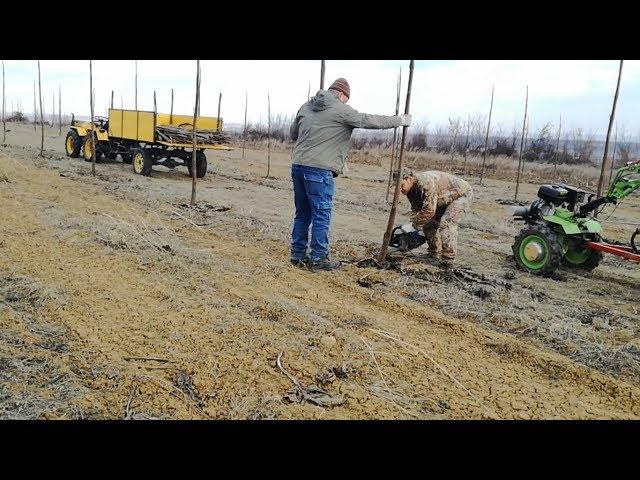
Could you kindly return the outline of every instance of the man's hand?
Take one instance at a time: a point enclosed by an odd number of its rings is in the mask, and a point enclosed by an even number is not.
[[[401,120],[401,126],[404,126],[409,127],[411,123],[412,118],[410,114],[401,114],[403,115],[399,115],[399,116]]]

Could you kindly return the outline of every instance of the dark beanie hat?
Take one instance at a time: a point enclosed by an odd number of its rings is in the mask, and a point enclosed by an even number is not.
[[[334,81],[332,85],[328,88],[331,90],[335,90],[341,92],[349,98],[350,98],[350,87],[346,79],[342,78],[338,78],[338,79]]]

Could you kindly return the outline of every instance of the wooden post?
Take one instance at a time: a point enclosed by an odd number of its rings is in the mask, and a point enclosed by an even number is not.
[[[156,92],[154,89],[154,94],[153,98],[154,104],[154,113],[157,114],[157,105],[156,96]]]
[[[192,132],[193,138],[192,166],[191,170],[192,176],[192,189],[190,202],[190,206],[194,206],[196,202],[196,183],[197,165],[196,158],[197,154],[196,145],[196,127],[200,98],[200,61],[197,60],[196,89],[195,103],[194,107],[193,124]]]
[[[389,203],[388,202],[388,198],[390,191],[391,182],[393,174],[393,170],[395,165],[395,156],[397,136],[398,128],[394,128],[393,141],[392,145],[392,149],[390,161],[390,167],[387,187],[386,191],[385,202]],[[396,95],[396,102],[395,115],[398,115],[399,111],[400,100],[401,84],[401,68],[400,70],[397,82]]]
[[[114,92],[112,89],[111,96],[110,108],[113,109],[114,103]]]
[[[395,188],[394,195],[386,231],[383,238],[383,243],[377,260],[380,265],[385,259],[392,231],[394,227],[395,218],[400,190],[400,186],[402,182],[401,175],[402,171],[403,155],[406,139],[407,126],[403,126],[402,137],[400,147],[398,165],[397,169],[398,175]],[[410,100],[414,66],[414,60],[410,60],[409,75],[404,113],[409,115]]]
[[[3,142],[7,141],[6,140],[6,131],[5,108],[5,74],[4,61],[2,61],[2,112],[3,134]]]
[[[601,197],[604,190],[604,183],[607,167],[607,156],[611,131],[615,117],[616,106],[619,93],[620,84],[623,65],[623,60],[620,60],[618,79],[612,107],[606,139],[600,176],[597,189],[597,196]]]
[[[480,178],[480,185],[482,185],[483,177],[485,166],[488,147],[488,141],[492,114],[492,110],[494,97],[494,85],[492,85],[491,103],[488,121],[486,133],[484,150],[483,155],[483,161]]]
[[[470,119],[470,114],[468,114],[467,128],[467,132],[465,141],[464,154],[463,171],[463,175],[467,174],[466,173],[466,167],[468,152],[469,139],[470,131],[471,120]]]
[[[307,101],[311,100],[310,99],[310,83],[309,81],[308,88],[308,94]]]
[[[248,92],[246,92],[245,97],[245,106],[244,127],[243,139],[242,152],[242,158],[244,161],[245,155],[245,148],[247,129],[247,112],[248,96]]]
[[[171,92],[171,98],[170,117],[170,123],[172,123],[173,118],[173,114],[174,96],[174,91],[172,87]]]
[[[33,110],[34,118],[33,122],[34,128],[34,132],[38,131],[37,130],[37,126],[36,128],[37,122],[37,117],[36,96],[36,84],[34,79],[33,86]]]
[[[554,177],[556,177],[557,173],[557,164],[559,148],[559,145],[561,133],[561,129],[562,123],[561,116],[560,114],[558,133],[556,149],[554,157]]]
[[[52,114],[51,112],[52,118],[52,129],[55,125],[55,92],[52,92]]]
[[[271,134],[270,136],[271,131],[270,129],[271,125],[270,104],[270,96],[268,92],[268,160],[267,173],[266,178],[269,178],[270,172],[270,164],[271,142]]]
[[[95,132],[93,131],[94,113],[94,94],[92,84],[92,62],[90,59],[90,107],[91,119],[92,131],[90,132],[92,143],[92,175],[96,176],[95,175],[96,148],[95,139]]]
[[[222,130],[221,115],[221,104],[222,92],[220,92],[219,95],[218,109],[217,120],[217,130],[220,131]]]
[[[520,180],[521,167],[522,157],[524,146],[525,130],[527,118],[528,100],[528,84],[526,90],[526,94],[525,109],[524,114],[522,131],[521,142],[518,161],[518,168],[517,173],[515,193],[514,200],[518,201],[517,200],[518,193]]]
[[[321,60],[321,65],[320,84],[320,90],[322,90],[324,89],[325,71],[325,60]]]
[[[39,95],[40,113],[41,135],[41,143],[40,156],[43,157],[44,141],[44,124],[43,115],[42,100],[41,81],[41,77],[40,60],[37,61],[38,67],[38,89]]]
[[[59,113],[58,111],[59,117],[59,135],[61,135],[62,131],[62,125],[61,106],[61,85],[59,85]]]

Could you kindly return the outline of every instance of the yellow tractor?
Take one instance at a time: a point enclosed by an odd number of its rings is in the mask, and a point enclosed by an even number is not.
[[[92,161],[93,151],[93,138],[95,138],[96,162],[100,162],[103,156],[110,159],[116,159],[119,154],[124,163],[131,164],[135,173],[150,176],[153,165],[162,165],[172,169],[178,166],[186,166],[191,176],[193,148],[193,116],[166,114],[154,112],[131,110],[109,109],[108,117],[94,117],[94,122],[72,120],[65,142],[65,149],[67,156],[75,158],[82,156],[87,161]],[[207,161],[204,151],[208,149],[213,150],[233,150],[228,145],[228,137],[222,133],[222,119],[214,117],[196,116],[196,177],[203,178],[207,170]]]

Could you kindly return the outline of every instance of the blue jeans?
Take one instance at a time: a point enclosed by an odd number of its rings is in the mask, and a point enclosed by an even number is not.
[[[293,224],[291,251],[291,260],[301,260],[306,256],[309,242],[309,228],[311,225],[311,259],[315,261],[326,257],[329,252],[329,233],[335,188],[332,171],[313,167],[292,164],[291,172],[294,190],[295,216]]]

